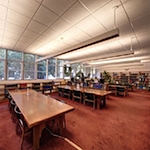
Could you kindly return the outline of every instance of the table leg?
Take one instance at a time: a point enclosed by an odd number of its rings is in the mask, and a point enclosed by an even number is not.
[[[60,116],[59,117],[59,123],[60,135],[62,135],[63,131],[63,115],[62,115]]]
[[[42,132],[45,127],[45,123],[41,124],[38,125],[33,127],[33,144],[34,150],[35,150],[39,149],[40,145],[40,140]]]
[[[106,105],[106,96],[103,96],[103,107],[107,106]]]

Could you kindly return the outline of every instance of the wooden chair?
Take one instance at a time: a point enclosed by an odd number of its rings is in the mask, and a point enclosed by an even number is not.
[[[79,100],[80,103],[82,103],[82,93],[80,91],[74,90],[73,91],[72,96],[73,100],[77,100],[75,99]]]
[[[124,98],[127,94],[127,89],[123,87],[117,87],[117,94],[123,94]]]
[[[89,93],[84,92],[83,95],[83,100],[84,106],[86,102],[94,103],[93,104],[93,109],[95,109],[96,105],[96,101],[95,94]]]
[[[65,96],[69,98],[70,100],[71,98],[71,90],[68,89],[64,89],[63,92],[63,96]]]
[[[66,129],[66,124],[65,113],[64,115],[56,117],[53,119],[49,121],[48,121],[46,125],[48,129],[52,130],[53,134],[55,131],[55,130],[60,130],[60,124],[59,120],[60,122],[60,117],[61,117],[63,124],[63,129]],[[64,101],[59,99],[55,99],[58,101],[62,102],[63,103],[67,103]],[[59,132],[61,131],[57,131]]]
[[[20,89],[27,89],[27,83],[21,83],[20,85]]]
[[[21,137],[21,150],[23,149],[23,145],[24,139],[25,137],[32,133],[32,128],[29,128],[24,120],[24,119],[18,107],[16,106],[15,105],[14,111],[16,114],[16,133],[17,135],[21,135],[22,139]]]
[[[57,88],[58,90],[58,95],[62,97],[63,97],[63,88],[59,87]]]
[[[16,105],[13,99],[11,99],[9,108],[11,115],[12,113],[12,117],[11,117],[13,122],[15,123],[16,122],[16,118],[15,115],[16,117],[14,110],[14,109]]]

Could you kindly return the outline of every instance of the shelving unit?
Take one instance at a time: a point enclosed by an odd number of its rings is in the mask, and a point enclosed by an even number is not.
[[[120,80],[121,83],[129,83],[129,76],[123,73],[121,73]]]
[[[140,72],[139,73],[138,81],[137,88],[140,89],[148,89],[149,85],[149,78],[147,77],[149,77],[148,73]]]
[[[4,89],[4,85],[0,85],[0,102],[3,101],[4,97],[5,99],[5,94],[4,91],[5,93]]]
[[[137,89],[146,89],[146,90],[150,88],[150,72],[135,72],[137,73],[130,72],[124,73],[126,72],[119,72],[121,73],[117,72],[118,73],[113,72],[112,74],[112,78],[115,82],[116,81],[119,79],[119,82],[124,83],[134,84]]]
[[[41,87],[41,84],[39,83],[32,83],[32,89],[38,91],[40,91]]]
[[[130,83],[132,84],[133,83],[137,83],[138,79],[138,73],[130,73]]]
[[[5,97],[6,99],[8,95],[8,90],[13,90],[18,89],[18,84],[6,84],[4,89]]]
[[[52,92],[53,88],[53,83],[51,82],[47,82],[49,83],[43,83],[43,94],[48,94]]]

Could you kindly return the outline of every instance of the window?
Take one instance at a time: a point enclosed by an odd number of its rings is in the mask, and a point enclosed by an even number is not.
[[[37,67],[37,79],[46,79],[46,61],[45,60],[43,61],[38,62]]]
[[[48,79],[52,79],[55,78],[55,71],[56,59],[54,58],[49,58],[48,61]]]
[[[6,57],[6,50],[5,49],[1,49],[0,47],[0,59],[5,59]]]
[[[4,76],[5,70],[4,71],[5,67],[5,61],[4,60],[0,60],[0,80],[4,80]]]
[[[63,73],[64,69],[63,66],[64,60],[57,60],[57,78],[63,78]]]
[[[4,80],[5,72],[5,62],[6,54],[6,50],[4,49],[0,49],[0,80]]]
[[[34,77],[35,71],[35,55],[31,54],[26,54],[25,52],[24,57],[24,79],[32,79],[36,78]]]
[[[17,80],[22,78],[22,53],[20,52],[9,50],[7,52],[7,60],[8,58],[7,65],[7,79],[12,80],[16,79]]]
[[[21,69],[22,63],[20,62],[8,61],[7,68],[8,68],[7,72],[7,76],[9,77],[6,77],[10,80],[12,80],[16,79],[18,79],[16,80],[21,79]]]
[[[7,59],[9,60],[13,60],[22,61],[22,52],[12,51],[13,50],[8,50],[7,55]]]

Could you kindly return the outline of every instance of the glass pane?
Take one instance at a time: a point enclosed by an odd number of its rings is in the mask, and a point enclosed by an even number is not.
[[[55,69],[56,59],[54,58],[49,58],[48,61],[48,79],[52,79],[55,78]]]
[[[46,72],[42,72],[38,71],[37,74],[37,79],[46,79]]]
[[[25,63],[24,66],[24,70],[27,71],[34,71],[35,69],[35,65],[31,63]]]
[[[50,66],[49,64],[48,69],[48,79],[52,79],[55,78],[55,66]]]
[[[49,64],[54,64],[55,66],[56,60],[55,58],[49,58],[48,61]]]
[[[20,60],[21,62],[22,58],[22,52],[18,52],[10,50],[9,49],[7,54],[8,60],[18,60],[16,61]]]
[[[58,69],[57,74],[57,78],[63,78],[63,67],[57,66],[57,71]]]
[[[1,59],[5,59],[6,50],[4,49],[0,49],[0,59],[3,58]]]
[[[64,60],[59,60],[58,58],[57,63],[57,65],[60,66],[62,66],[64,62]]]
[[[26,54],[25,52],[24,57],[24,61],[27,62],[35,62],[35,55],[31,54]]]
[[[37,66],[37,70],[40,71],[46,71],[46,61],[42,61],[38,63]]]
[[[34,72],[32,71],[25,71],[24,74],[24,79],[34,79]]]
[[[9,60],[8,64],[7,68],[8,66],[8,79],[21,79],[21,62],[10,62]]]
[[[0,60],[0,80],[4,80],[4,71],[5,61]]]

